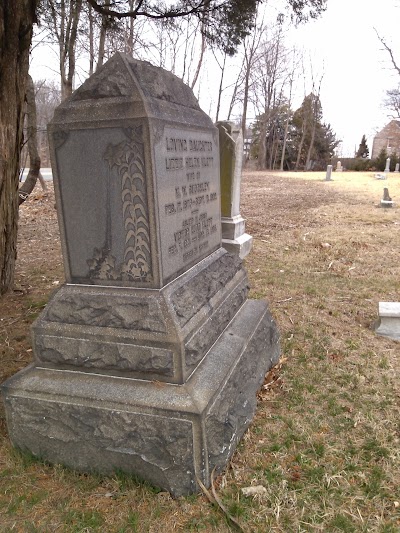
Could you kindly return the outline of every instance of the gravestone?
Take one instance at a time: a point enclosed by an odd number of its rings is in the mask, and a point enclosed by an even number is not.
[[[341,172],[343,170],[342,166],[341,161],[338,161],[337,163],[336,170],[337,172]]]
[[[390,158],[387,158],[386,162],[385,171],[384,169],[385,174],[386,172],[390,172],[390,160],[391,162]]]
[[[395,167],[395,171],[396,173],[400,172],[400,164],[398,163],[396,163]]]
[[[239,258],[221,248],[220,197],[218,131],[199,106],[191,90],[171,73],[118,53],[57,108],[49,132],[66,282],[53,296],[33,327],[34,363],[5,382],[2,387],[9,435],[14,445],[52,463],[60,463],[81,471],[94,471],[111,474],[116,470],[132,473],[178,496],[199,490],[197,478],[209,487],[211,470],[224,468],[255,412],[257,392],[267,371],[279,358],[279,333],[264,301],[247,300],[248,278]]]
[[[325,181],[332,181],[331,174],[332,176],[332,167],[333,169],[332,165],[328,165],[327,168],[326,174]]]
[[[394,340],[400,341],[400,302],[379,302],[379,309],[378,307],[379,318],[377,326],[375,329],[377,334],[390,338]]]
[[[380,203],[381,207],[388,208],[389,208],[393,207],[394,203],[391,197],[390,196],[388,188],[385,187],[383,190],[384,191],[383,196]]]
[[[236,129],[233,123],[225,121],[217,123],[219,132],[220,164],[221,200],[222,246],[230,252],[237,254],[242,259],[247,256],[251,249],[253,239],[249,234],[245,233],[245,221],[240,212],[240,197],[241,179],[243,155],[243,136],[240,128]]]

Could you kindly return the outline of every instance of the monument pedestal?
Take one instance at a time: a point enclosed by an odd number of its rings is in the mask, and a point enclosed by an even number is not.
[[[100,294],[103,304],[95,305],[100,288],[65,286],[56,293],[34,327],[35,364],[21,371],[3,385],[9,435],[15,446],[53,463],[59,463],[82,471],[112,473],[117,470],[132,473],[177,496],[198,491],[197,478],[209,487],[211,470],[224,467],[255,414],[257,394],[266,373],[279,358],[279,340],[276,326],[265,303],[259,300],[246,300],[247,278],[230,255],[221,250],[194,272],[188,271],[184,277],[152,295],[155,303],[139,310],[138,291],[130,288],[117,296],[112,288],[107,298]],[[189,321],[182,325],[182,310],[194,304],[193,297],[197,293],[197,309]],[[113,310],[115,326],[100,325],[104,317]],[[136,329],[125,329],[121,322],[136,318]],[[145,326],[152,322],[161,326],[146,332]],[[181,379],[171,379],[175,369],[180,369]],[[226,267],[224,276],[222,265],[223,260]]]
[[[112,474],[116,469],[135,474],[177,496],[198,490],[196,477],[209,487],[211,469],[224,467],[254,415],[256,404],[256,394],[269,367],[276,363],[279,355],[278,340],[275,326],[264,303],[260,301],[247,301],[202,362],[185,384],[179,385],[66,370],[57,370],[34,365],[25,369],[6,382],[4,389],[9,434],[15,446],[53,463],[59,463],[83,471],[93,471]],[[266,357],[259,358],[260,344],[269,352]]]
[[[222,229],[222,245],[227,251],[238,256],[243,259],[248,255],[252,247],[253,237],[245,232],[245,220],[240,214],[233,217],[221,217]]]

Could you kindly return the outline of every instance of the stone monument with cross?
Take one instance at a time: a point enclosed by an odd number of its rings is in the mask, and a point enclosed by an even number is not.
[[[53,294],[45,310],[33,325],[34,362],[2,385],[9,435],[14,445],[52,463],[59,463],[81,471],[112,473],[118,470],[136,475],[178,496],[199,490],[197,479],[209,487],[212,469],[223,469],[255,413],[257,392],[268,369],[277,362],[280,353],[278,331],[264,300],[248,300],[248,278],[239,258],[221,247],[221,223],[218,130],[198,104],[191,90],[171,73],[118,53],[57,108],[49,130],[57,205],[65,269],[66,283]]]

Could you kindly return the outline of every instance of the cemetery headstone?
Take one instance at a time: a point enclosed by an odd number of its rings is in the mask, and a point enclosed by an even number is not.
[[[394,202],[393,202],[391,197],[390,197],[388,188],[385,187],[383,197],[381,201],[381,207],[388,208],[394,207],[393,206]]]
[[[57,108],[49,128],[55,189],[67,283],[54,293],[47,306],[33,326],[34,363],[6,381],[2,387],[9,434],[14,445],[52,463],[60,463],[81,471],[112,473],[116,470],[132,473],[177,496],[198,491],[197,478],[209,487],[212,469],[223,469],[255,413],[257,392],[268,369],[277,362],[280,353],[278,330],[263,300],[247,300],[248,278],[239,258],[221,248],[220,193],[218,130],[199,106],[191,90],[171,73],[118,52]]]
[[[386,162],[385,171],[384,169],[385,174],[386,172],[390,172],[390,160],[391,162],[390,158],[387,158]]]
[[[336,170],[337,172],[341,172],[343,170],[342,166],[341,161],[338,161],[337,163]]]
[[[390,338],[394,340],[400,341],[400,302],[379,302],[379,318],[377,326],[375,329],[377,334]]]
[[[236,129],[233,123],[227,122],[219,122],[217,125],[219,132],[220,162],[221,202],[222,246],[230,252],[238,255],[242,259],[247,256],[251,249],[252,243],[252,238],[249,234],[245,233],[245,221],[240,212],[240,194],[243,154],[243,138],[241,128]]]
[[[396,163],[395,167],[395,171],[396,173],[400,172],[400,163]]]
[[[332,165],[328,165],[327,168],[325,180],[327,181],[331,181],[332,179],[331,174],[332,176],[332,170],[333,166]]]

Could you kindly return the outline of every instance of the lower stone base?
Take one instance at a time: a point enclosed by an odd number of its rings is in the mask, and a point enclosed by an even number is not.
[[[256,394],[263,381],[265,373],[277,362],[279,355],[279,342],[277,329],[264,301],[247,300],[187,382],[182,385],[155,382],[69,370],[58,370],[32,365],[6,381],[2,386],[10,438],[15,446],[53,463],[60,463],[78,470],[111,473],[116,470],[133,473],[176,496],[198,491],[197,479],[210,486],[210,474],[214,467],[223,468],[252,419],[256,408]]]
[[[222,239],[222,245],[229,253],[239,255],[240,259],[244,259],[251,251],[253,241],[253,237],[246,233],[234,240]]]

